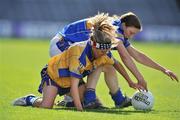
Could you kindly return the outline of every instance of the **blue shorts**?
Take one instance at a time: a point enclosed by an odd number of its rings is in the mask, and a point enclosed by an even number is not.
[[[42,79],[38,89],[38,92],[42,93],[44,84],[48,85],[46,86],[51,85],[57,87],[58,91],[58,94],[61,96],[66,94],[70,92],[70,87],[68,88],[64,88],[60,87],[57,83],[53,81],[47,73],[47,66],[46,66],[42,69],[41,74],[41,79]],[[80,86],[86,83],[82,80],[80,80],[79,85]]]

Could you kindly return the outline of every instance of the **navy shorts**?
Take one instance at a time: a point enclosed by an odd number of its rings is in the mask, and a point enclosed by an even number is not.
[[[47,87],[49,85],[51,85],[57,87],[58,91],[58,94],[61,96],[66,94],[70,92],[70,87],[68,88],[64,88],[60,87],[57,83],[53,81],[47,73],[47,66],[46,66],[42,69],[41,74],[41,79],[42,79],[38,89],[38,92],[42,93],[43,87],[46,82]],[[80,80],[79,85],[80,86],[86,83],[82,80]]]

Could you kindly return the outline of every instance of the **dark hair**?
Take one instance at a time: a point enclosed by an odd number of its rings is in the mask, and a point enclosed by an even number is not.
[[[129,13],[124,14],[121,16],[120,17],[121,22],[124,23],[125,23],[126,26],[132,26],[141,30],[142,30],[142,26],[140,21],[138,17],[133,13],[131,12],[127,12]]]

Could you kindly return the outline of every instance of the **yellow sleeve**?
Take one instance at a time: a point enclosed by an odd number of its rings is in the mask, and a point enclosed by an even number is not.
[[[107,64],[113,65],[114,63],[114,62],[113,58],[110,58],[106,55],[103,56],[93,61],[94,68],[95,67],[97,67],[102,65]]]
[[[74,47],[74,48],[70,50],[69,58],[68,63],[69,61],[69,70],[71,74],[72,77],[81,78],[80,69],[80,65],[79,58],[81,54],[81,50],[77,47]]]

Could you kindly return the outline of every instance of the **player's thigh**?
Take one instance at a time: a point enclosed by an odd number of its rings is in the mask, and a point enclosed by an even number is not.
[[[102,67],[104,66],[100,66],[96,68],[92,73],[88,75],[87,80],[87,88],[90,88],[95,89],[101,73],[102,71]]]

